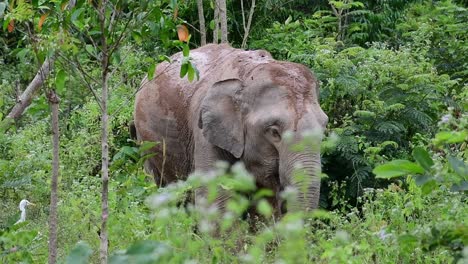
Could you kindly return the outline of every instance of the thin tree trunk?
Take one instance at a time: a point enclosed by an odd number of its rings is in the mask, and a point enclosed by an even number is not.
[[[101,221],[102,219],[100,234],[100,259],[102,264],[106,264],[108,257],[108,243],[107,222],[109,213],[108,210],[108,189],[109,173],[108,169],[109,165],[108,142],[108,111],[107,107],[108,97],[108,65],[109,61],[108,56],[108,49],[106,37],[104,33],[106,29],[105,24],[106,24],[105,13],[107,1],[103,0],[100,7],[99,14],[101,34],[102,56],[101,60],[102,80],[102,96],[101,100],[102,112],[102,140],[101,144],[102,158],[102,198],[101,202],[102,212]]]
[[[206,31],[204,13],[203,4],[203,0],[197,0],[198,13],[200,26],[201,42],[201,46],[207,45],[206,44]]]
[[[0,126],[0,131],[6,131],[21,117],[25,110],[31,103],[34,96],[40,88],[46,79],[52,69],[55,58],[52,57],[45,60],[31,82],[24,91],[18,99],[14,107],[2,122]]]
[[[245,49],[250,30],[252,20],[255,7],[255,0],[252,0],[251,6],[248,19],[247,25],[246,27],[244,23],[244,34],[242,43],[241,48],[244,49]],[[244,22],[245,24],[245,21]]]
[[[215,27],[213,31],[213,43],[217,44],[218,43],[219,33],[219,8],[217,0],[215,3],[214,13],[214,17]]]
[[[51,183],[50,209],[49,222],[49,251],[48,264],[55,264],[57,256],[57,213],[58,191],[59,163],[59,126],[58,122],[59,118],[59,101],[61,101],[53,89],[48,94],[48,99],[51,106],[52,113],[51,116],[52,136],[53,146],[53,171]]]
[[[227,19],[227,15],[226,0],[218,0],[219,15],[220,19],[219,19],[221,26],[221,43],[228,43],[228,38]]]

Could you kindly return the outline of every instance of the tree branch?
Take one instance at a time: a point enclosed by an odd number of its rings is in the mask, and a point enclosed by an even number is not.
[[[46,59],[39,69],[34,78],[21,95],[19,99],[13,108],[10,112],[2,122],[0,126],[0,131],[6,131],[21,117],[25,110],[31,103],[34,96],[43,84],[51,71],[55,60],[55,56],[50,58]]]
[[[250,30],[252,20],[255,7],[255,0],[252,0],[251,7],[249,13],[248,21],[247,23],[247,27],[244,28],[244,35],[241,47],[243,49],[245,49]]]

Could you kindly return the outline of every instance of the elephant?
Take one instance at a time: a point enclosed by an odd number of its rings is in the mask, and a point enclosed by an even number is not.
[[[265,50],[243,50],[234,48],[227,44],[209,44],[190,51],[191,61],[198,71],[200,78],[190,82],[187,77],[179,78],[179,72],[184,58],[181,52],[171,56],[171,62],[164,62],[158,65],[152,80],[144,79],[136,96],[134,110],[134,128],[138,142],[147,141],[161,142],[149,151],[157,154],[145,161],[145,169],[161,187],[186,178],[193,171],[209,172],[215,168],[215,163],[219,160],[232,164],[242,162],[249,173],[253,176],[258,187],[271,189],[274,194],[270,202],[274,210],[281,215],[287,210],[310,210],[318,207],[320,188],[320,174],[321,164],[319,147],[298,152],[292,151],[290,147],[303,139],[304,132],[312,130],[323,133],[329,119],[319,105],[319,83],[309,68],[301,64],[276,60]],[[294,203],[285,207],[279,193],[289,186],[306,191],[298,193]],[[306,176],[301,178],[291,177],[298,163]],[[220,207],[224,206],[225,197],[221,193],[216,201]],[[290,131],[290,140],[284,140],[285,131]],[[205,195],[201,190],[199,197]],[[198,198],[196,193],[195,204]]]

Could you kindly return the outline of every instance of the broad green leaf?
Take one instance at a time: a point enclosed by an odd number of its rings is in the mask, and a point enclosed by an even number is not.
[[[263,197],[272,197],[274,194],[272,190],[270,189],[265,189],[261,188],[263,189],[258,190],[255,194],[253,198],[253,200],[257,200]]]
[[[132,34],[133,39],[139,44],[143,43],[142,42],[142,38],[140,32],[136,31],[133,31]]]
[[[11,18],[8,18],[4,20],[3,26],[3,30],[6,31],[10,22]]]
[[[95,50],[93,46],[88,44],[89,45],[85,45],[85,50],[90,54],[94,56],[95,56]]]
[[[125,155],[130,157],[134,160],[137,161],[139,157],[138,154],[138,149],[134,147],[127,146],[123,146],[120,151],[121,153],[125,154]]]
[[[420,174],[424,173],[424,169],[419,165],[417,163],[411,162],[407,160],[394,160],[390,162],[382,165],[377,166],[373,171],[377,178],[389,179],[410,174]]]
[[[150,149],[154,147],[159,144],[156,142],[149,141],[146,141],[142,142],[139,148],[139,152],[141,153]]]
[[[196,78],[197,78],[197,82],[200,78],[200,76],[199,71],[196,66],[192,64],[192,68],[194,69]]]
[[[353,115],[360,118],[373,118],[377,115],[374,112],[361,110],[358,110],[354,112]]]
[[[174,9],[177,7],[177,0],[170,0],[170,6],[173,10]]]
[[[261,199],[258,203],[257,205],[257,209],[259,213],[268,218],[269,217],[272,215],[272,211],[273,211],[271,206],[265,199]]]
[[[77,9],[72,13],[71,17],[71,21],[73,22],[77,21],[77,20],[81,14],[84,10],[84,8],[79,8]]]
[[[468,167],[465,163],[465,162],[457,158],[452,156],[448,156],[447,159],[451,167],[455,172],[455,173],[463,178],[468,180]]]
[[[109,264],[140,263],[161,263],[161,258],[168,255],[172,254],[171,248],[167,245],[160,242],[152,241],[140,241],[130,246],[125,253],[119,253],[109,258]]]
[[[152,63],[154,64],[151,64],[148,68],[147,73],[148,77],[148,80],[152,80],[154,77],[155,72],[156,64]]]
[[[188,78],[189,82],[192,82],[194,78],[195,74],[195,72],[193,68],[191,63],[189,63],[188,66]]]
[[[413,150],[412,154],[415,160],[427,171],[429,171],[434,164],[434,163],[428,152],[423,148],[421,147],[415,147]]]
[[[423,184],[421,188],[422,190],[423,195],[427,195],[431,193],[432,191],[438,187],[436,182],[435,180],[431,180]]]
[[[398,237],[398,241],[400,245],[400,247],[406,249],[406,250],[410,250],[411,248],[411,252],[413,250],[418,242],[417,238],[414,236],[409,234],[405,234]]]
[[[84,264],[89,263],[89,258],[93,252],[91,248],[87,243],[83,242],[79,242],[72,250],[68,256],[66,260],[66,264]]]
[[[426,183],[432,179],[432,177],[427,175],[416,175],[414,178],[417,185],[420,186],[424,185]]]
[[[468,191],[468,181],[462,181],[458,184],[453,184],[450,189],[452,192],[463,191]]]
[[[55,80],[55,84],[58,91],[63,91],[65,87],[65,83],[67,75],[66,76],[66,72],[61,69],[57,72]]]
[[[449,132],[445,131],[444,132],[440,132],[436,134],[434,141],[436,145],[445,144],[452,144],[464,142],[468,136],[468,132],[466,131],[453,131]]]
[[[187,73],[188,69],[188,65],[189,64],[185,63],[183,64],[182,64],[180,72],[180,78],[183,78]]]
[[[184,57],[188,57],[189,55],[189,50],[190,52],[188,44],[187,44],[183,46],[183,55]]]
[[[165,61],[166,61],[170,63],[171,61],[169,57],[165,55],[160,55],[159,57],[159,61],[162,61],[160,62]]]

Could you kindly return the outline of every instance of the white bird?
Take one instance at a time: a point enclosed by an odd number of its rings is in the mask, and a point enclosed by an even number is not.
[[[26,206],[29,205],[36,205],[32,203],[25,199],[22,199],[19,205],[20,212],[21,210],[21,215],[19,220],[14,224],[17,224],[23,222],[26,220]]]

